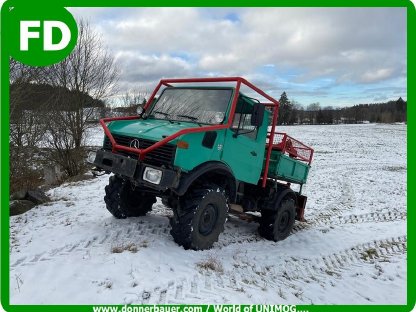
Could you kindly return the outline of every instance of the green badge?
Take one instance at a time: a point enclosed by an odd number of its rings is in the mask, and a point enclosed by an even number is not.
[[[71,13],[64,8],[54,7],[13,7],[10,12],[9,22],[10,40],[10,53],[14,59],[27,65],[36,66],[45,66],[60,62],[70,54],[76,45],[78,33],[77,24]]]

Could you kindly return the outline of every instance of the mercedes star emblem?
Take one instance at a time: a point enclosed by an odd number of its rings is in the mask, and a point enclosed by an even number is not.
[[[137,139],[133,139],[130,143],[130,147],[137,149],[139,149],[139,140]]]

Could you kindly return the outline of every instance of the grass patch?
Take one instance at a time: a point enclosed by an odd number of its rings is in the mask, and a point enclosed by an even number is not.
[[[132,242],[126,244],[122,244],[114,245],[111,247],[111,252],[114,253],[121,253],[125,251],[128,251],[134,253],[138,252],[138,250],[142,248],[146,248],[149,246],[149,242],[146,240],[144,240],[137,244],[136,244]]]
[[[124,244],[112,246],[111,251],[113,253],[121,253],[125,251],[130,251],[128,252],[136,253],[139,249],[139,247],[134,243],[127,243],[129,244]],[[148,245],[144,246],[147,247],[147,246]],[[144,247],[143,245],[142,247]]]
[[[361,253],[361,259],[362,259],[366,261],[370,259],[372,259],[378,256],[377,251],[377,250],[373,248],[370,248]]]
[[[113,286],[113,282],[107,279],[103,281],[98,284],[100,286],[102,286],[107,289],[112,289]]]
[[[407,170],[406,166],[387,166],[382,168],[384,169],[384,170],[392,172],[398,172],[405,171]]]
[[[221,262],[212,256],[211,256],[207,258],[207,259],[197,263],[196,266],[200,269],[204,270],[217,272],[222,273],[224,272],[224,270]]]

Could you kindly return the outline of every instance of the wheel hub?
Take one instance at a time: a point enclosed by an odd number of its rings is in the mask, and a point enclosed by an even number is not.
[[[290,216],[288,211],[284,211],[281,215],[278,221],[278,228],[280,233],[285,232],[287,227],[289,224],[290,220]]]
[[[199,233],[205,236],[210,234],[213,230],[216,224],[218,215],[217,210],[217,209],[214,205],[210,204],[209,204],[203,209],[199,224]]]

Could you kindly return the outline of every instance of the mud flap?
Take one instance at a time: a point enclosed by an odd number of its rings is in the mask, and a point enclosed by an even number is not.
[[[297,202],[296,213],[296,217],[295,219],[302,222],[306,222],[305,218],[304,217],[304,212],[307,200],[307,197],[303,195],[297,195]]]

